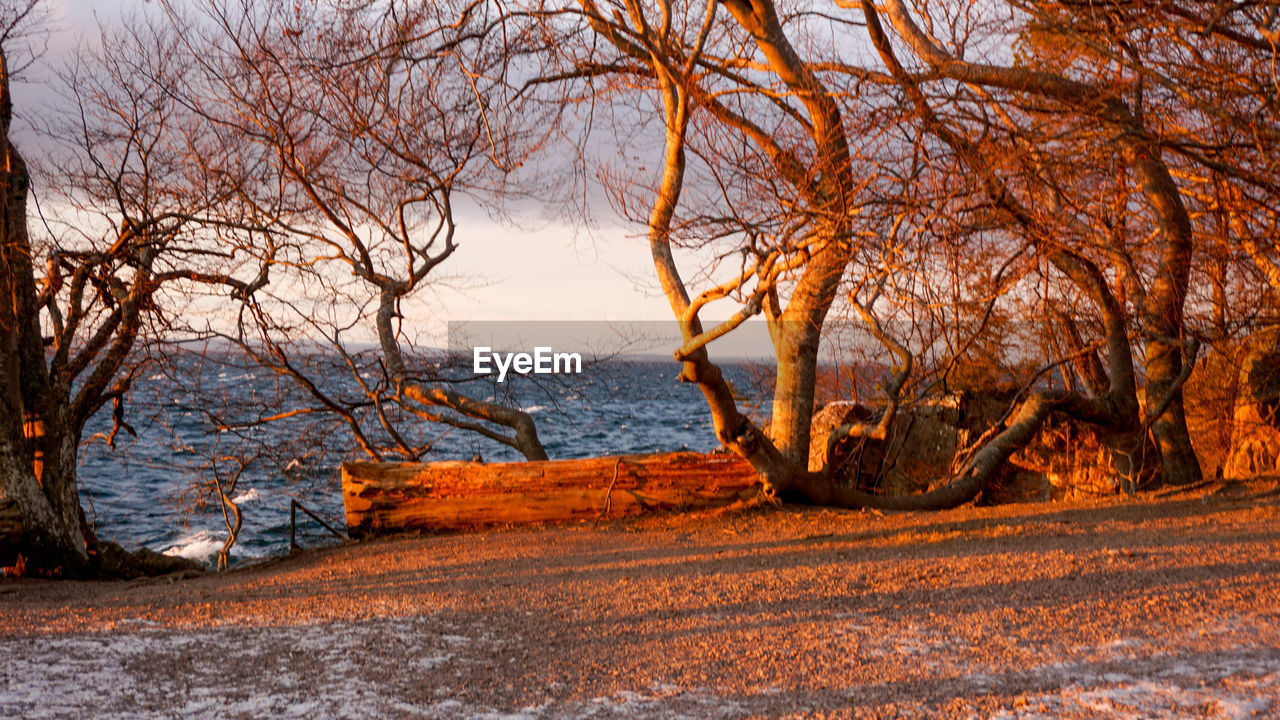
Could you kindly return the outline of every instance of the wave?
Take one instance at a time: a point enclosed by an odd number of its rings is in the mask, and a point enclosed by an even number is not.
[[[224,538],[215,537],[214,533],[208,530],[201,530],[178,540],[176,544],[163,551],[165,555],[181,557],[201,562],[209,562],[217,553],[224,543]]]
[[[261,496],[256,488],[249,488],[251,489],[239,493],[232,498],[232,502],[238,505],[242,503],[257,501],[261,499]]]
[[[162,551],[164,555],[181,557],[212,566],[226,538],[225,533],[217,533],[208,529],[203,529],[180,538],[173,545]],[[267,557],[276,549],[272,547],[257,547],[258,543],[245,544],[244,534],[233,548],[231,559],[233,566],[239,559]]]

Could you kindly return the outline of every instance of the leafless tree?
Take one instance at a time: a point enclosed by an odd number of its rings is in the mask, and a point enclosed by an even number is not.
[[[518,167],[537,140],[532,120],[501,94],[511,58],[519,54],[519,37],[507,33],[488,2],[358,3],[336,0],[306,5],[245,0],[207,0],[190,12],[178,4],[163,3],[168,29],[191,68],[170,91],[178,98],[193,123],[221,141],[225,155],[188,157],[192,173],[225,181],[224,158],[250,170],[234,178],[236,204],[254,219],[218,218],[221,239],[256,256],[269,283],[250,298],[231,326],[206,328],[238,347],[256,363],[293,380],[305,398],[301,404],[264,410],[254,421],[263,422],[319,413],[337,417],[365,454],[374,459],[419,459],[430,446],[420,428],[443,423],[512,447],[530,459],[546,459],[532,418],[515,407],[470,396],[458,383],[466,379],[439,369],[440,358],[421,348],[413,316],[429,311],[433,283],[446,281],[439,268],[457,249],[458,202],[501,195],[505,175]],[[332,381],[335,370],[347,378],[338,388]]]
[[[574,7],[544,4],[533,10],[549,34],[575,38],[588,31],[604,43],[554,41],[559,63],[541,82],[587,81],[582,93],[599,92],[594,85],[618,77],[612,88],[637,86],[650,90],[660,101],[663,146],[658,176],[635,183],[648,192],[648,237],[656,273],[686,339],[674,356],[683,364],[682,379],[698,384],[711,408],[718,439],[753,464],[771,491],[821,503],[853,505],[896,503],[932,505],[938,497],[889,500],[835,486],[827,470],[809,473],[808,461],[819,343],[825,320],[850,266],[857,267],[855,289],[847,297],[897,365],[886,411],[875,424],[841,427],[842,435],[883,436],[912,366],[911,355],[874,315],[886,283],[881,258],[907,246],[896,233],[902,222],[880,208],[882,184],[893,184],[871,162],[885,141],[876,136],[857,143],[850,141],[852,129],[875,131],[845,104],[872,115],[875,106],[829,80],[833,69],[852,70],[835,56],[823,55],[797,15],[782,17],[773,3],[597,3],[585,0]],[[765,315],[778,359],[772,421],[767,434],[742,413],[706,346],[757,314]],[[714,255],[722,263],[718,276],[681,275],[676,252],[689,246]],[[738,305],[729,321],[705,328],[701,315],[710,304],[728,300]],[[893,79],[884,72],[865,72],[858,78],[869,85],[893,85]],[[616,201],[625,212],[637,206],[633,195]],[[718,246],[697,237],[721,239]]]
[[[64,159],[56,150],[41,158],[46,186],[32,188],[29,167],[13,143],[8,51],[21,23],[38,5],[31,1],[16,15],[3,15],[7,34],[0,38],[0,133],[5,136],[3,255],[0,325],[3,329],[4,398],[0,416],[1,497],[16,506],[24,530],[19,549],[31,570],[50,574],[91,572],[97,544],[81,510],[77,478],[78,451],[88,419],[109,402],[114,404],[116,429],[126,428],[121,405],[146,357],[147,338],[157,338],[173,316],[172,294],[199,284],[243,294],[252,288],[233,273],[234,259],[191,234],[205,210],[171,173],[169,162],[186,136],[175,131],[173,105],[157,96],[98,94],[92,85],[82,85],[80,112],[55,135],[71,148]],[[32,236],[28,200],[33,191],[45,201],[47,235]],[[157,66],[129,76],[138,84],[164,84],[165,68]],[[109,132],[99,132],[98,119],[124,119]],[[219,203],[217,195],[203,194],[205,203]]]
[[[1186,322],[1197,249],[1206,244],[1196,225],[1207,170],[1254,190],[1255,201],[1237,204],[1229,240],[1265,274],[1274,263],[1260,218],[1272,169],[1265,139],[1270,138],[1274,10],[1240,3],[1209,14],[1171,3],[833,3],[782,7],[768,0],[583,2],[529,5],[553,35],[560,65],[546,79],[576,86],[579,96],[604,102],[637,87],[659,101],[663,124],[661,171],[631,181],[649,193],[647,226],[657,274],[688,341],[675,355],[708,397],[722,442],[754,463],[771,487],[817,502],[911,506],[950,504],[972,497],[1010,455],[1026,444],[1052,412],[1100,427],[1127,488],[1145,481],[1156,458],[1159,481],[1181,485],[1199,480],[1200,468],[1188,434],[1181,395],[1199,344]],[[812,403],[812,349],[842,277],[852,268],[850,307],[865,313],[892,358],[904,343],[875,318],[898,309],[917,324],[906,333],[922,340],[919,315],[906,309],[920,298],[980,299],[945,288],[963,278],[966,255],[1003,270],[985,301],[971,303],[978,330],[953,342],[928,372],[954,366],[967,348],[988,344],[1010,310],[1039,295],[1038,315],[1022,316],[1060,328],[1048,367],[1060,367],[1067,389],[1032,393],[1016,408],[1006,429],[995,428],[949,486],[917,498],[888,500],[844,493],[799,465]],[[779,381],[769,438],[738,413],[705,345],[759,311],[775,328]],[[691,277],[708,288],[700,293],[676,267],[677,249],[711,246],[711,237],[722,243],[714,258],[742,257],[740,272]],[[731,322],[708,330],[698,320],[708,303],[726,298],[740,303]],[[1221,72],[1233,66],[1231,84],[1219,88],[1196,65],[1211,57]],[[957,255],[908,244],[901,238],[926,236],[956,243]],[[916,290],[896,281],[915,263],[924,278]],[[913,355],[935,347],[945,333],[914,344]],[[837,431],[875,435],[880,422]],[[950,191],[922,194],[923,182]],[[618,206],[634,211],[637,193]],[[910,166],[926,157],[926,174]],[[1159,446],[1148,453],[1148,431]]]

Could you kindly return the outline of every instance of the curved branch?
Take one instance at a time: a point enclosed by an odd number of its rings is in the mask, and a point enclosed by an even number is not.
[[[835,446],[841,441],[847,438],[864,438],[877,441],[884,441],[899,408],[901,392],[910,376],[913,366],[913,356],[905,346],[885,332],[879,320],[872,314],[868,305],[858,302],[854,293],[850,293],[849,301],[856,309],[872,334],[886,348],[899,358],[893,378],[886,390],[887,404],[876,423],[849,423],[838,426],[828,434],[824,458],[824,465],[828,464]]]

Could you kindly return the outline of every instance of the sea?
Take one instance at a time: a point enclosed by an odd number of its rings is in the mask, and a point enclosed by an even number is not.
[[[341,531],[345,528],[340,476],[342,461],[368,459],[341,422],[317,412],[273,422],[245,422],[270,417],[273,398],[282,400],[276,413],[305,406],[296,393],[283,392],[280,374],[240,363],[182,360],[183,372],[142,371],[120,415],[128,427],[116,431],[113,444],[106,442],[115,423],[111,405],[94,417],[85,434],[79,475],[83,507],[98,536],[132,549],[142,547],[211,564],[228,536],[228,524],[213,488],[217,479],[242,511],[242,525],[230,555],[232,565],[289,553],[291,502],[296,501]],[[669,359],[614,359],[591,363],[578,375],[556,376],[553,381],[515,375],[502,385],[477,385],[467,391],[519,407],[534,417],[542,443],[551,459],[688,450],[709,452],[718,446],[705,400],[696,386],[677,381],[679,366]],[[486,462],[520,461],[523,457],[513,449],[470,432],[418,420],[410,430],[432,446],[422,461],[481,459]],[[743,408],[758,420],[767,418],[773,375],[765,364],[745,361],[721,365]],[[341,541],[300,511],[295,525],[297,543],[304,548],[330,545]]]

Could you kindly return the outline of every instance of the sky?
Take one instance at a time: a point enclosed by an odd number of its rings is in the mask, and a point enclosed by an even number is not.
[[[508,227],[475,213],[469,213],[458,229],[459,250],[441,269],[464,280],[439,288],[422,304],[438,313],[430,322],[438,324],[453,320],[670,320],[670,309],[656,286],[643,228],[607,227],[589,231],[562,223],[539,221],[532,215],[518,227]],[[146,0],[48,0],[53,30],[45,54],[31,76],[34,81],[49,68],[58,67],[77,44],[96,42],[98,18],[107,23],[132,9],[143,7]],[[17,108],[47,104],[52,96],[38,81],[14,88]]]

